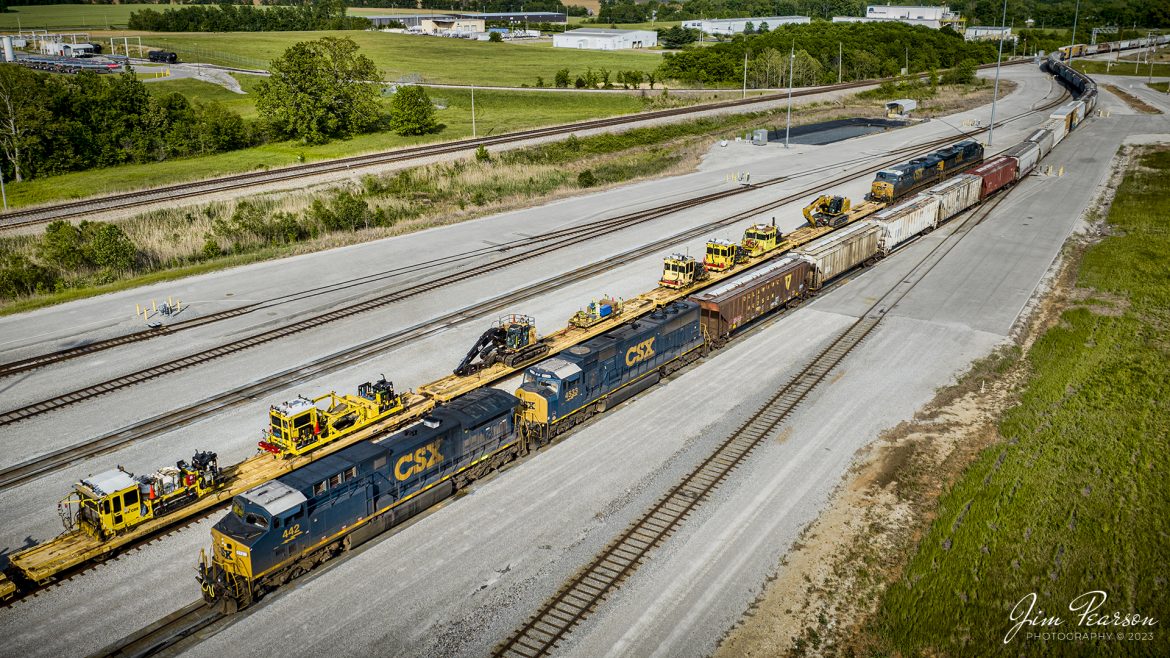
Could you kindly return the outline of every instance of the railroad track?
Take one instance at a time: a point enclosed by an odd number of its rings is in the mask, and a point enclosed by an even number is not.
[[[171,647],[226,617],[200,600],[185,607],[149,626],[136,632],[93,654],[94,657],[109,658],[139,658],[154,655]]]
[[[677,531],[691,514],[709,498],[751,454],[759,445],[767,440],[809,395],[873,330],[891,309],[913,289],[972,228],[982,222],[1007,195],[1002,194],[967,214],[954,232],[923,257],[910,273],[895,284],[854,323],[835,338],[688,474],[606,546],[583,568],[574,575],[525,622],[494,650],[493,655],[512,658],[535,658],[548,655],[586,618],[645,562],[653,551]]]
[[[0,492],[78,462],[160,434],[199,420],[209,411],[219,412],[248,402],[270,391],[361,362],[410,342],[441,332],[454,325],[528,299],[561,286],[567,280],[580,280],[661,250],[661,242],[655,242],[544,280],[479,303],[268,376],[260,380],[216,395],[179,409],[171,410],[79,444],[68,446],[0,470]],[[792,202],[820,189],[854,178],[859,173],[851,172],[776,200],[668,237],[664,242],[677,243],[701,236],[714,228],[735,223]],[[112,387],[109,382],[68,394],[53,408],[50,400],[0,415],[0,426],[146,380],[140,372],[130,374],[128,381],[110,380],[122,385]],[[465,277],[467,271],[433,282],[423,283],[387,296],[399,295],[401,299],[434,289]],[[221,350],[231,345],[214,348],[215,358],[273,339],[260,334],[236,342],[247,343],[238,349]],[[903,150],[924,151],[955,139],[948,137]],[[309,328],[290,325],[267,332],[288,335]],[[153,378],[171,370],[164,364],[147,369]],[[196,364],[190,356],[170,362],[185,368]],[[509,257],[507,265],[540,254],[531,253]],[[676,202],[690,206],[708,202],[698,198]],[[1004,120],[1001,125],[1048,107],[1046,106]],[[900,156],[873,166],[879,169],[906,156]],[[497,261],[484,267],[495,269],[506,265]],[[613,229],[598,223],[598,230],[604,233]],[[395,301],[378,298],[380,306]],[[591,235],[578,237],[577,241],[591,239]],[[342,309],[350,315],[355,307]]]
[[[545,137],[717,110],[787,100],[786,92],[763,96],[586,121],[512,132],[490,137],[467,139],[336,159],[323,162],[291,166],[263,172],[248,172],[204,181],[178,184],[32,208],[22,209],[0,214],[0,230],[12,229],[90,213],[128,208],[164,201],[170,202],[203,195],[301,179],[307,176],[346,171],[464,151],[482,146],[494,146]],[[831,85],[792,92],[793,98],[878,84],[891,78]],[[1003,64],[1007,66],[1027,63],[1031,60],[1022,60]],[[978,68],[991,68],[995,65],[983,65]]]

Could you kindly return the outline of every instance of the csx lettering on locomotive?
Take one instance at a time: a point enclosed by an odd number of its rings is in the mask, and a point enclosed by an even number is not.
[[[440,451],[440,441],[435,441],[401,457],[396,461],[394,473],[398,481],[405,481],[415,474],[422,472],[441,462],[444,458]]]
[[[628,349],[625,355],[625,362],[627,366],[632,366],[655,355],[653,347],[655,338],[650,338]]]

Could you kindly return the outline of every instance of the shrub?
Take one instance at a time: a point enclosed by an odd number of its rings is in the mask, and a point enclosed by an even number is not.
[[[431,101],[423,88],[415,85],[401,86],[391,99],[390,118],[391,127],[400,135],[404,136],[413,135],[421,135],[437,131],[438,125],[435,116],[435,110]]]
[[[488,151],[484,145],[480,145],[476,150],[475,157],[478,162],[491,162],[491,157]]]
[[[579,173],[577,180],[579,186],[583,188],[594,187],[597,183],[595,176],[591,169],[586,169]]]
[[[7,253],[0,262],[0,297],[8,299],[31,295],[52,290],[57,282],[56,276],[48,269],[37,265],[21,254]]]

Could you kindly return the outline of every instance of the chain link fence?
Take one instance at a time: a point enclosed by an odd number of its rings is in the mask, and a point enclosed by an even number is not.
[[[153,50],[165,50],[175,52],[181,62],[191,63],[195,62],[250,69],[267,70],[270,61],[212,49],[203,48],[186,44],[170,42],[164,39],[157,39],[151,38],[148,46],[145,42],[144,49]]]

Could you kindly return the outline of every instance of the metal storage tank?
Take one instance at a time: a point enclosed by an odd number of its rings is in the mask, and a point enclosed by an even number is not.
[[[1040,152],[1040,158],[1046,157],[1053,147],[1055,143],[1055,139],[1052,131],[1046,128],[1042,128],[1036,130],[1028,137],[1026,141],[1032,142],[1038,145]]]
[[[978,176],[967,174],[962,174],[929,189],[923,193],[936,197],[939,201],[939,205],[936,225],[949,219],[978,203],[981,197],[982,179]]]
[[[940,202],[937,197],[927,194],[921,194],[906,201],[877,213],[869,218],[881,231],[878,240],[878,251],[883,254],[888,254],[901,244],[921,233],[937,226]]]
[[[967,172],[982,178],[982,182],[980,198],[984,199],[1000,189],[1016,180],[1016,171],[1017,163],[1015,159],[1003,156],[998,156]]]
[[[1001,155],[1015,159],[1017,163],[1016,180],[1020,180],[1030,172],[1038,162],[1040,158],[1040,147],[1035,143],[1026,141],[1010,148],[1001,154]]]
[[[725,337],[738,328],[776,309],[801,296],[806,292],[808,274],[810,270],[809,262],[797,256],[787,255],[774,262],[748,271],[722,283],[717,287],[692,296],[691,300],[699,303],[701,322],[709,337],[716,340]]]
[[[809,290],[819,289],[826,282],[862,263],[874,257],[877,253],[878,238],[882,230],[868,220],[838,230],[803,246],[797,252],[805,257],[812,265],[814,270],[809,283]]]

